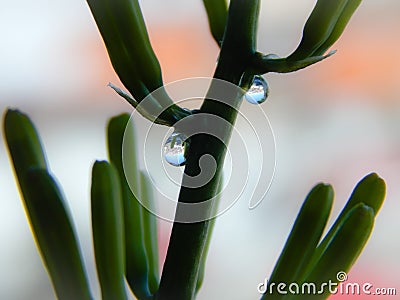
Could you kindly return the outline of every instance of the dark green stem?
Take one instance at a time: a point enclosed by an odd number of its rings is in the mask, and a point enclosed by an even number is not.
[[[193,299],[197,281],[197,277],[209,226],[209,220],[195,223],[174,223],[171,235],[170,242],[158,293],[156,299],[188,300]],[[214,77],[238,85],[241,78],[255,50],[255,41],[259,7],[259,0],[231,0],[228,15],[228,21],[222,47],[219,62]],[[226,126],[223,133],[225,143],[210,134],[196,134],[191,139],[191,144],[185,168],[185,175],[179,197],[179,203],[199,203],[215,197],[219,176],[222,169],[226,150],[226,144],[229,139],[233,126]],[[206,99],[201,108],[201,112],[221,117],[231,124],[234,124],[241,101],[236,95],[225,95],[233,99],[229,104]],[[217,170],[212,179],[206,184],[198,188],[192,188],[186,187],[185,178],[196,176],[200,172],[199,165],[199,158],[206,154],[212,155],[217,165]],[[179,219],[183,211],[178,203],[175,219]],[[218,89],[217,84],[211,84],[209,93],[213,93],[213,89]]]

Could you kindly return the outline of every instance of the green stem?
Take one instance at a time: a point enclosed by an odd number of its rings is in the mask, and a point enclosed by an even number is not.
[[[200,263],[204,248],[209,226],[209,220],[195,223],[179,223],[175,222],[172,231],[169,246],[158,293],[155,299],[191,300],[194,296]],[[259,0],[231,0],[228,15],[228,21],[224,38],[222,45],[220,59],[214,77],[238,85],[241,78],[255,50],[255,42],[256,30],[259,8]],[[196,134],[191,139],[191,145],[186,164],[183,182],[178,201],[182,203],[197,203],[205,201],[215,196],[218,183],[218,179],[223,166],[227,143],[231,134],[232,126],[226,126],[223,133],[225,144],[215,137],[208,134]],[[221,117],[231,124],[234,124],[241,101],[236,95],[227,95],[227,99],[233,99],[229,104],[206,99],[201,108],[201,112]],[[185,179],[196,175],[200,172],[199,165],[199,158],[206,154],[212,155],[217,165],[216,172],[211,180],[202,187],[194,188],[188,188]],[[175,219],[181,219],[180,214],[184,213],[182,206],[178,205]],[[218,87],[215,83],[211,85],[209,93],[213,93]]]
[[[223,174],[222,174],[219,180],[217,195],[217,198],[215,199],[215,203],[213,204],[212,211],[213,216],[209,221],[208,233],[200,265],[197,281],[196,289],[196,293],[199,291],[203,283],[205,274],[206,264],[207,254],[208,254],[211,242],[211,238],[213,230],[215,226],[216,219],[215,215],[217,215],[219,203],[221,199],[221,193],[223,189]]]

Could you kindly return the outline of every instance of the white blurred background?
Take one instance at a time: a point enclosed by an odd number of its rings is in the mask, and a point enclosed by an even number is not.
[[[315,183],[322,181],[334,184],[336,199],[331,221],[337,215],[356,183],[365,175],[373,171],[385,179],[387,184],[387,199],[376,221],[375,229],[367,246],[349,275],[352,282],[369,282],[378,287],[395,287],[400,294],[400,243],[398,237],[400,226],[400,81],[400,3],[396,0],[364,0],[341,39],[334,46],[338,53],[325,61],[302,71],[286,75],[266,75],[271,88],[270,98],[263,106],[275,132],[277,152],[277,170],[270,192],[262,204],[255,211],[248,211],[246,202],[240,202],[217,220],[208,260],[205,283],[198,299],[258,299],[257,285],[269,275],[278,256],[304,197]],[[85,0],[64,0],[12,1],[0,0],[0,106],[3,114],[7,107],[17,108],[30,115],[40,132],[52,170],[62,186],[74,219],[94,294],[99,296],[91,243],[89,203],[89,175],[93,160],[106,158],[105,141],[105,126],[108,118],[120,112],[130,112],[130,106],[105,86],[109,81],[120,84],[111,67],[103,44]],[[152,42],[161,63],[166,83],[189,77],[212,75],[218,51],[208,32],[206,17],[200,0],[147,0],[142,3]],[[0,299],[55,299],[50,282],[36,249],[17,189],[3,139],[0,148]],[[259,30],[259,51],[287,55],[295,48],[300,38],[303,25],[314,4],[315,0],[263,0]],[[160,221],[160,251],[163,260],[167,247],[170,224]],[[363,296],[336,296],[331,298],[363,299]],[[398,296],[384,298],[400,300]]]

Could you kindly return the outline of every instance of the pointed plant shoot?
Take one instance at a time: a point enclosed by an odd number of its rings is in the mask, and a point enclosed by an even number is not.
[[[8,148],[23,198],[25,208],[36,243],[53,284],[57,296],[60,300],[79,299],[91,299],[89,288],[76,236],[61,192],[57,184],[48,171],[44,151],[41,145],[39,136],[31,120],[24,114],[15,110],[7,110],[4,120],[4,130]]]
[[[26,115],[16,110],[8,109],[5,114],[4,121],[4,134],[13,164],[15,173],[17,177],[22,194],[25,195],[26,191],[26,181],[25,176],[30,168],[40,168],[47,169],[47,164],[45,155],[40,138],[34,125]]]
[[[318,47],[318,49],[314,51],[312,55],[315,56],[323,55],[339,38],[343,34],[344,30],[351,18],[354,13],[360,4],[361,4],[362,0],[348,0],[338,19],[334,28],[328,37],[322,45]]]
[[[301,275],[313,254],[322,234],[329,216],[333,200],[333,188],[329,185],[319,184],[311,190],[304,202],[282,252],[269,280],[270,284],[284,283],[289,284],[296,281]],[[278,299],[283,295],[269,293],[269,286],[261,299]]]
[[[322,283],[333,282],[338,282],[340,272],[348,272],[360,254],[368,239],[372,231],[374,222],[374,210],[370,207],[360,203],[349,211],[327,247],[304,281],[307,283],[313,283],[318,287],[322,287]],[[324,292],[317,295],[313,295],[310,299],[327,299],[331,293],[326,285]],[[297,299],[295,295],[292,299]]]
[[[91,299],[88,284],[73,227],[66,209],[62,195],[56,183],[50,174],[45,169],[31,169],[27,174],[25,201],[26,209],[35,238],[52,281],[57,296],[59,300],[80,299]]]
[[[159,63],[151,46],[146,27],[139,4],[137,0],[87,0],[87,1],[104,41],[112,63],[115,70],[122,82],[133,96],[140,101],[151,91],[163,85],[161,77],[161,71]]]
[[[148,263],[149,274],[148,278],[150,294],[154,294],[157,290],[159,285],[159,261],[157,221],[157,217],[154,213],[153,185],[151,179],[147,176],[145,172],[141,171],[140,174],[140,194],[142,205],[142,226],[144,234],[144,240],[146,252]]]
[[[340,36],[343,32],[345,27],[361,1],[362,0],[318,0],[303,29],[303,36],[299,45],[297,48],[287,59],[292,61],[301,60],[307,57],[322,55]]]
[[[384,180],[375,173],[371,173],[365,177],[358,183],[345,206],[327,234],[317,248],[316,255],[323,252],[330,242],[332,238],[336,233],[338,229],[343,223],[346,218],[348,213],[356,206],[361,203],[363,203],[373,209],[375,215],[377,215],[382,204],[384,200],[386,192],[386,186]]]
[[[157,123],[171,126],[183,116],[187,116],[187,112],[178,106],[172,101],[163,87],[162,73],[159,62],[152,48],[138,0],[87,0],[87,2],[106,46],[110,59],[114,69],[121,81],[133,97],[124,97],[131,104],[135,106],[148,96],[150,97],[143,109],[156,110]],[[150,93],[160,88],[157,99],[151,97]],[[149,112],[144,112],[145,117],[152,114]]]
[[[139,194],[140,190],[139,185],[139,172],[136,160],[136,151],[134,131],[130,123],[128,114],[122,114],[111,119],[108,124],[107,134],[108,138],[108,149],[110,161],[116,168],[120,181],[124,215],[125,244],[126,276],[127,280],[134,294],[140,299],[142,299],[150,296],[149,285],[148,279],[149,275],[148,261],[146,253],[146,248],[144,240],[142,206],[134,196]],[[130,154],[124,157],[127,161],[125,165],[129,166],[125,174],[123,160],[123,150]],[[130,182],[136,183],[131,187],[135,189],[133,194],[127,181],[126,176],[130,176]],[[123,147],[124,135],[126,140]]]
[[[124,228],[123,212],[120,185],[118,175],[114,167],[107,162],[96,161],[92,170],[91,205],[93,240],[97,270],[103,300],[126,300],[125,283]]]
[[[281,58],[256,52],[249,65],[247,72],[254,74],[264,74],[269,72],[284,73],[293,72],[308,67],[329,57],[336,53],[335,49],[326,54],[324,53],[338,40],[355,11],[360,4],[362,0],[318,0],[303,29],[303,35],[299,45],[294,52],[287,57]]]
[[[376,216],[384,200],[386,191],[386,186],[384,180],[375,173],[371,173],[365,177],[357,184],[345,206],[325,236],[316,249],[305,272],[306,275],[311,271],[329,246],[332,240],[347,219],[350,211],[355,207],[362,204],[371,208]]]

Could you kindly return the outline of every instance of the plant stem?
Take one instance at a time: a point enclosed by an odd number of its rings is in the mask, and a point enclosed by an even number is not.
[[[193,300],[199,267],[208,231],[209,221],[203,221],[195,223],[179,223],[175,222],[172,231],[168,250],[159,289],[155,299]],[[241,78],[249,63],[251,58],[255,51],[255,39],[259,8],[259,0],[231,0],[228,15],[228,19],[219,61],[214,77],[238,85]],[[178,200],[181,203],[197,203],[212,199],[215,195],[226,152],[226,145],[219,139],[209,134],[198,134],[191,137],[191,144],[187,159],[183,181]],[[205,99],[201,108],[201,113],[217,115],[233,125],[224,127],[225,143],[229,140],[241,101],[236,95],[227,95],[232,97],[232,102],[228,104],[216,101]],[[196,188],[189,188],[184,179],[200,174],[199,161],[200,157],[207,154],[213,156],[217,165],[216,172],[211,180],[203,186]],[[179,217],[184,211],[178,202],[176,214],[176,219],[180,219]],[[215,84],[211,84],[209,93],[212,93],[213,89],[218,88]]]

